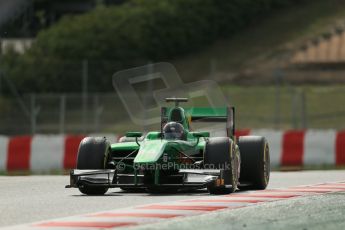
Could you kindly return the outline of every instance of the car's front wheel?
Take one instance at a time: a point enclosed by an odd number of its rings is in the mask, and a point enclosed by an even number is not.
[[[103,137],[85,137],[81,142],[79,146],[78,152],[77,163],[77,169],[92,170],[98,169],[102,170],[105,169],[110,149],[110,143]],[[102,195],[107,192],[108,188],[102,187],[86,186],[82,186],[84,187],[79,187],[80,192],[87,195]]]
[[[230,138],[226,137],[215,137],[209,139],[207,143],[205,148],[204,159],[204,165],[205,169],[212,168],[216,169],[220,169],[221,177],[224,181],[224,185],[211,184],[207,187],[210,194],[225,194],[234,192],[237,189],[239,172],[240,162],[240,157],[239,152],[234,143]]]

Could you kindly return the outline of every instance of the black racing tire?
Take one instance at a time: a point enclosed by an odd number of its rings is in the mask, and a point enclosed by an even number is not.
[[[239,188],[244,189],[262,190],[266,188],[269,182],[270,174],[270,161],[269,146],[267,141],[264,137],[258,136],[244,136],[239,138],[238,146],[239,146],[241,157],[241,165],[240,184],[244,184]]]
[[[228,194],[236,191],[238,182],[239,166],[240,158],[238,151],[236,151],[235,144],[230,138],[226,137],[216,137],[212,138],[209,138],[206,144],[204,154],[204,168],[207,169],[213,168],[216,169],[221,169],[221,173],[224,177],[226,181],[226,184],[231,185],[231,187],[220,186],[216,186],[212,184],[207,187],[210,194]]]
[[[108,160],[108,155],[110,151],[110,143],[103,137],[85,137],[81,142],[79,146],[78,152],[77,163],[77,169],[81,169],[90,170],[99,169],[101,170],[106,168],[107,158]],[[108,188],[102,187],[96,187],[84,186],[79,188],[80,192],[87,195],[102,195],[107,192]]]
[[[83,186],[85,187],[80,187],[78,188],[80,192],[86,195],[91,196],[97,196],[104,195],[108,190],[108,188],[102,187],[95,187]]]

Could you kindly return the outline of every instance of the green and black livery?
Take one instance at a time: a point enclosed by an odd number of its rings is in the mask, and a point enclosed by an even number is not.
[[[269,181],[270,168],[269,151],[268,143],[264,137],[256,136],[245,136],[236,138],[234,121],[235,111],[234,107],[214,108],[184,108],[180,106],[180,102],[187,102],[186,98],[167,98],[166,102],[174,102],[175,106],[161,108],[161,127],[159,131],[148,132],[145,136],[140,132],[129,132],[117,143],[111,144],[103,137],[87,137],[81,141],[78,152],[77,169],[71,170],[70,177],[70,183],[67,187],[76,187],[83,193],[89,195],[100,195],[106,193],[108,189],[118,187],[124,190],[133,190],[144,189],[150,192],[175,192],[179,190],[202,189],[206,187],[211,194],[221,194],[234,192],[237,188],[246,189],[265,189]],[[226,136],[220,137],[210,137],[210,132],[199,132],[191,131],[190,122],[222,122],[226,131]],[[168,123],[178,123],[183,126],[184,134],[182,138],[176,139],[166,138],[163,128]]]

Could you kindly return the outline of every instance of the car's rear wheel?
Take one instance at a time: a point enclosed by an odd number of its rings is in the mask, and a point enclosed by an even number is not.
[[[261,190],[266,188],[269,182],[270,172],[270,156],[268,143],[264,137],[258,136],[244,136],[239,138],[239,145],[241,157],[241,166],[240,183],[244,185],[240,188],[249,189]]]
[[[105,169],[110,149],[110,143],[103,137],[85,137],[81,142],[79,146],[77,161],[77,169],[91,170],[100,169],[100,170]],[[108,188],[102,187],[86,186],[82,186],[84,187],[79,187],[80,192],[87,195],[102,195],[107,192]]]
[[[207,188],[210,194],[227,194],[233,192],[237,189],[239,170],[239,166],[240,158],[239,153],[236,149],[235,144],[232,140],[226,137],[216,137],[214,138],[209,138],[205,148],[204,159],[204,165],[205,169],[212,168],[216,169],[220,169],[221,177],[224,181],[224,185],[214,184],[210,184]]]

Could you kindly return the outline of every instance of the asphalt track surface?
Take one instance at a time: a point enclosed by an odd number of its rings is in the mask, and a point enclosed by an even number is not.
[[[89,197],[80,194],[77,189],[64,189],[69,180],[69,176],[0,176],[0,227],[22,224],[70,216],[124,208],[140,205],[170,201],[174,201],[207,197],[211,196],[205,191],[200,191],[185,193],[158,195],[143,193],[126,193],[118,189],[112,189],[104,196]],[[160,222],[156,224],[144,225],[134,228],[145,229],[197,229],[277,229],[301,229],[342,229],[345,224],[345,192],[337,192],[323,195],[303,197],[257,205],[236,210],[226,210],[203,215]],[[270,181],[269,188],[281,188],[302,185],[341,181],[345,181],[345,171],[340,169],[335,171],[311,171],[289,172],[272,172]]]

